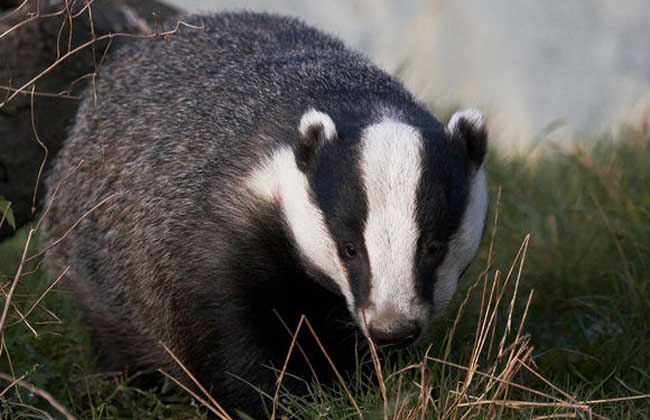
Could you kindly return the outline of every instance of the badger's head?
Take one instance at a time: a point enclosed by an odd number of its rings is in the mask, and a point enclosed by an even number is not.
[[[470,110],[455,113],[444,127],[431,117],[420,126],[404,122],[400,118],[383,116],[362,127],[339,124],[328,114],[310,108],[303,116],[296,128],[296,145],[279,148],[251,174],[248,185],[261,197],[278,203],[304,267],[311,277],[343,295],[350,311],[363,331],[369,334],[377,344],[405,345],[417,340],[430,324],[430,320],[445,308],[456,288],[457,282],[476,254],[484,227],[487,209],[487,184],[482,166],[487,140],[484,118],[478,111]]]

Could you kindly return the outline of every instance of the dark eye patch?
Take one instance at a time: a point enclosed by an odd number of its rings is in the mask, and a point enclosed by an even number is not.
[[[426,239],[421,241],[420,246],[420,256],[427,261],[427,263],[433,265],[431,266],[436,266],[441,263],[446,253],[447,249],[447,245],[445,241],[433,239]]]

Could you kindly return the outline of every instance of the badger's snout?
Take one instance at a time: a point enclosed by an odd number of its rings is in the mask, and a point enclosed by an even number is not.
[[[387,346],[399,348],[408,346],[413,343],[420,337],[421,329],[417,321],[410,320],[408,321],[401,321],[393,325],[386,329],[383,326],[369,325],[368,332],[374,343],[379,346]]]
[[[393,348],[405,347],[413,343],[420,337],[422,330],[419,319],[413,316],[398,311],[396,307],[392,305],[388,305],[379,310],[373,305],[360,312],[366,331],[376,346],[389,346]]]

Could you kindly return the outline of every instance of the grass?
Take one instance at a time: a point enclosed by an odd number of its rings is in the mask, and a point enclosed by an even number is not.
[[[650,137],[639,129],[624,126],[616,136],[589,140],[585,145],[568,149],[550,148],[533,160],[522,157],[501,158],[492,152],[486,162],[492,193],[492,220],[497,214],[496,199],[501,196],[493,244],[489,227],[479,256],[465,277],[447,318],[438,321],[431,348],[399,352],[382,361],[382,381],[367,369],[359,369],[345,380],[346,387],[312,385],[308,397],[298,397],[280,391],[277,402],[293,418],[345,419],[359,417],[353,399],[366,419],[475,418],[479,419],[564,418],[650,419],[650,398],[616,401],[612,398],[638,396],[650,393]],[[91,334],[80,321],[71,298],[57,284],[23,322],[17,322],[51,284],[43,270],[33,264],[25,268],[16,289],[4,331],[0,370],[13,377],[20,377],[50,394],[76,417],[90,419],[201,418],[206,410],[168,381],[161,389],[140,389],[133,385],[136,378],[98,371],[90,345]],[[49,402],[24,387],[0,381],[0,416],[6,419],[31,414],[41,418],[60,415]],[[5,297],[19,263],[28,232],[24,230],[0,246],[0,284]],[[371,355],[360,355],[361,363],[373,363]],[[506,283],[510,267],[515,268]]]

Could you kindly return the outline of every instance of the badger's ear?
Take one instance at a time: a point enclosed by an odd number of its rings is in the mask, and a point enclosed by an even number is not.
[[[482,164],[487,148],[487,130],[484,115],[479,111],[475,109],[467,109],[454,113],[447,124],[446,128],[453,141],[462,141],[465,145],[469,159],[478,166]]]
[[[312,108],[306,111],[301,118],[299,126],[299,132],[300,134],[295,153],[297,166],[304,172],[315,158],[321,146],[326,142],[333,140],[337,135],[335,124],[328,114],[318,111]]]

